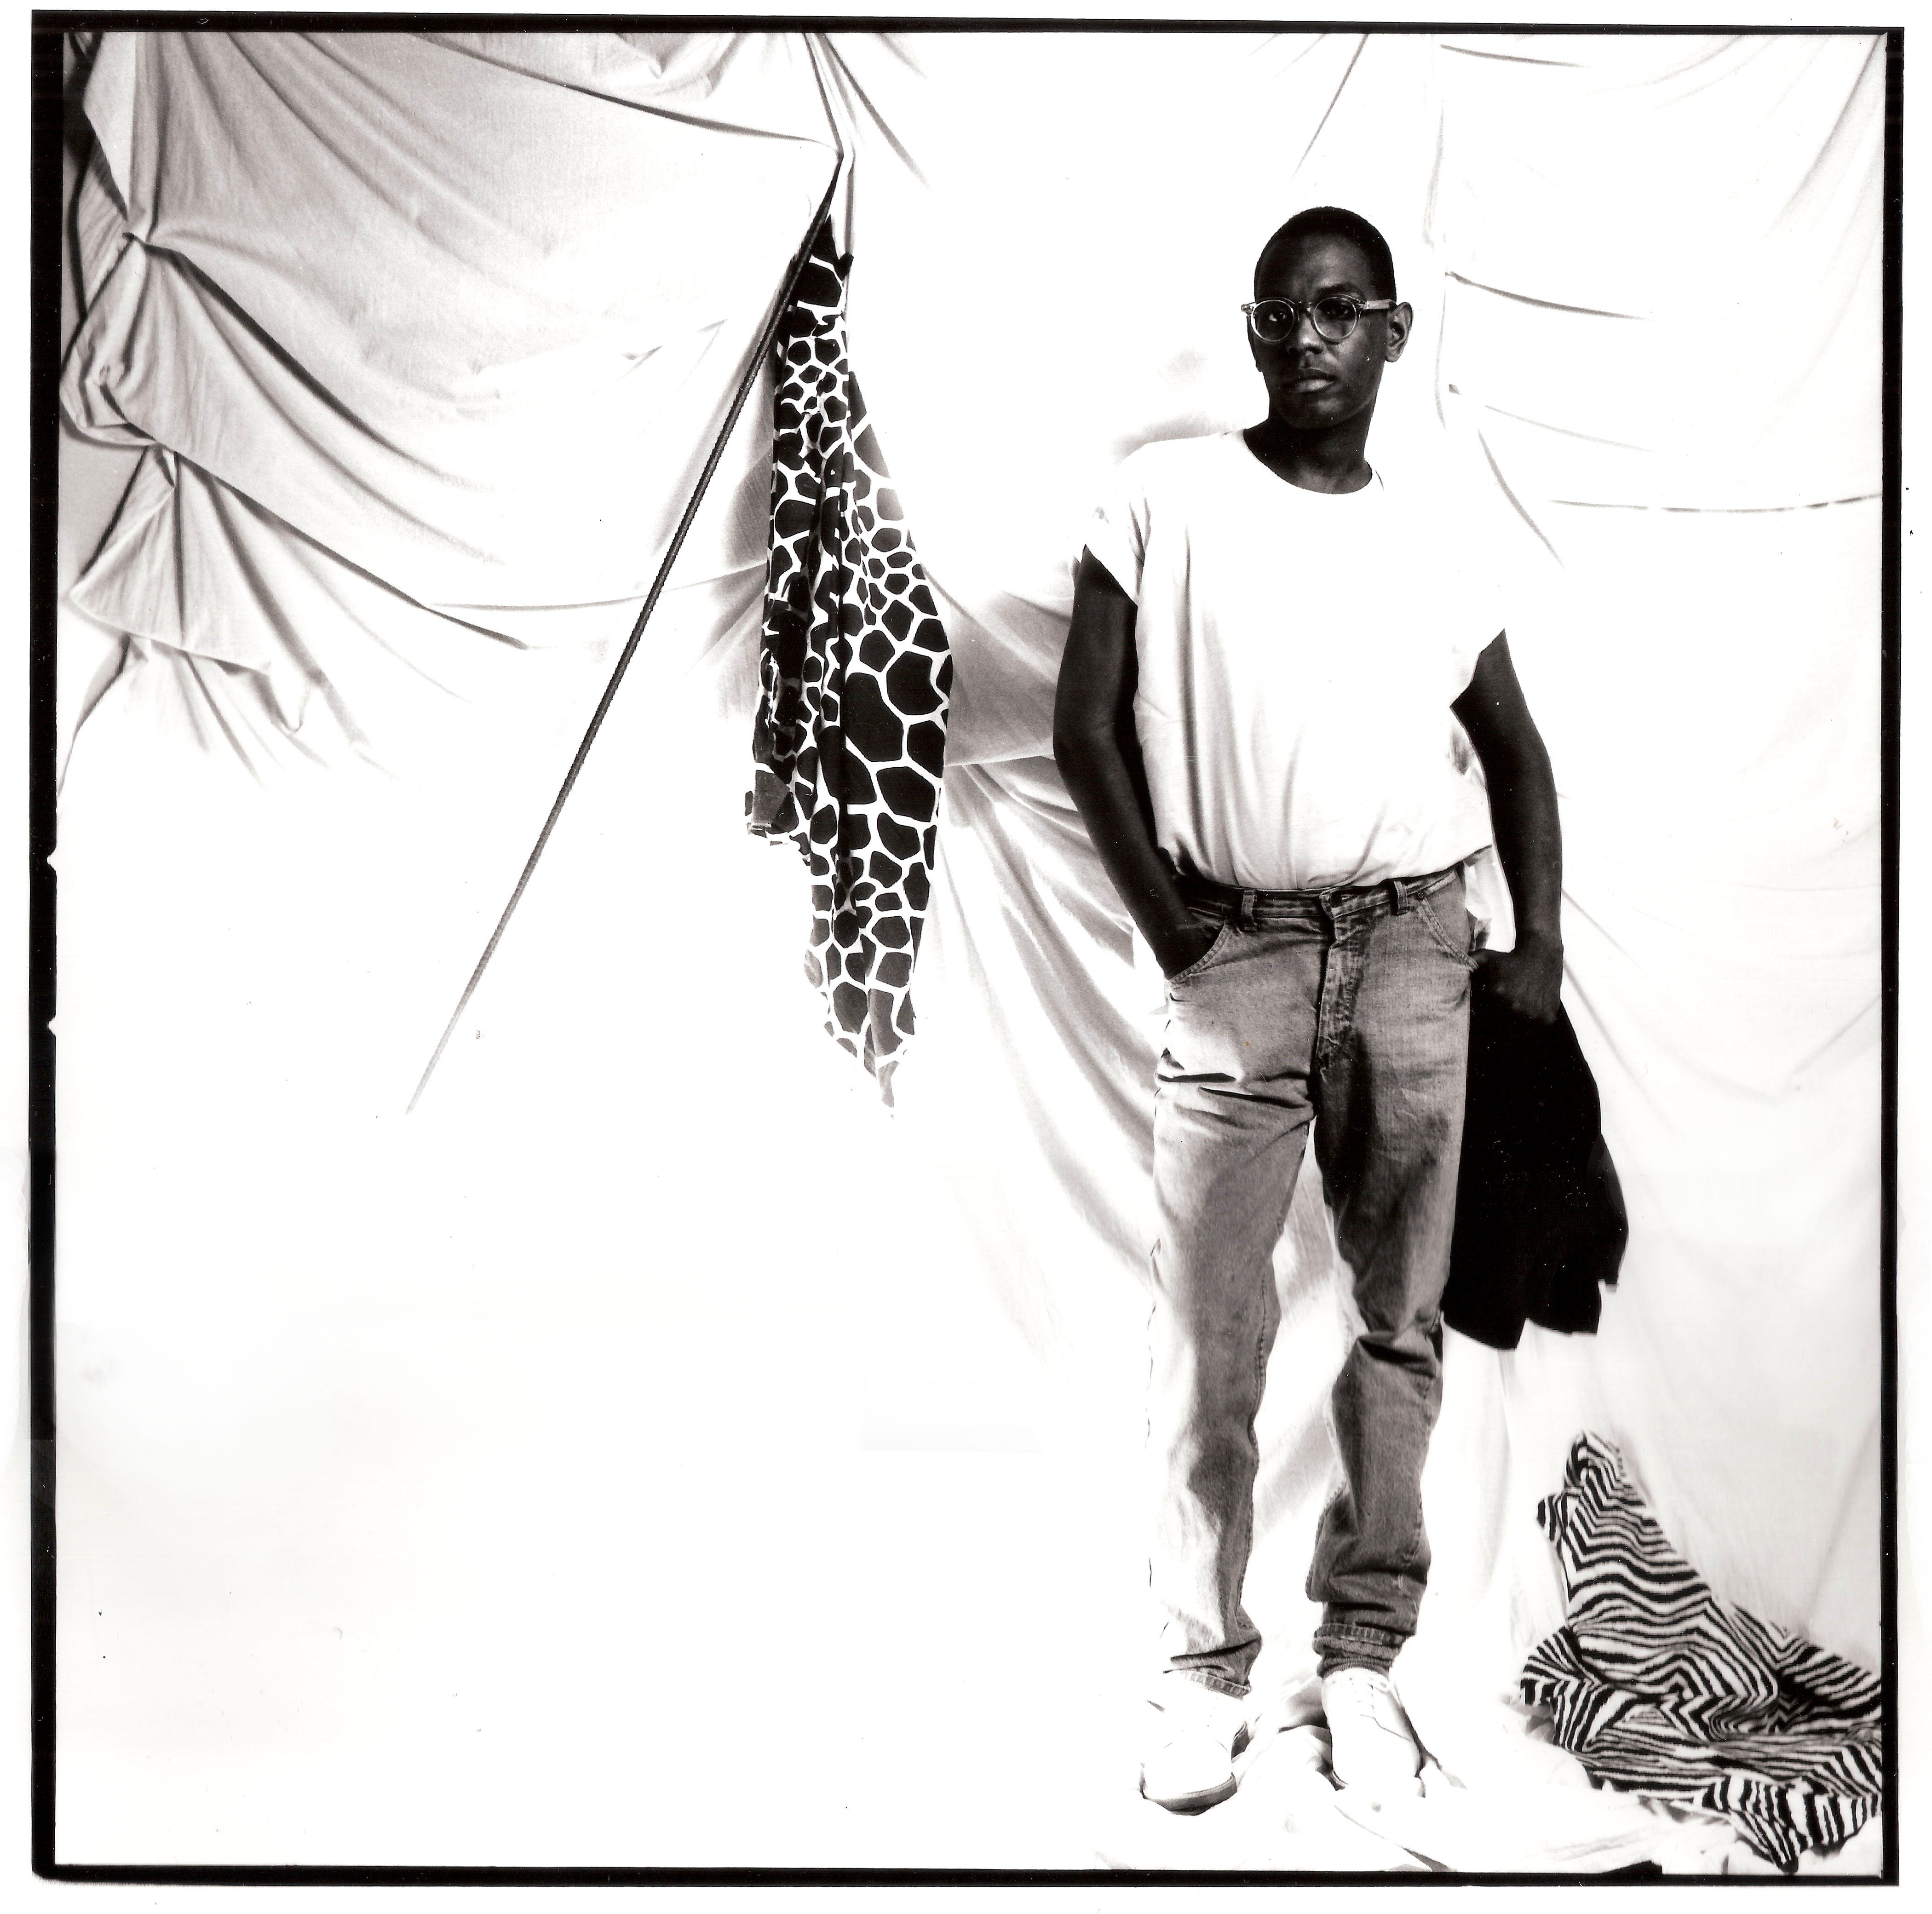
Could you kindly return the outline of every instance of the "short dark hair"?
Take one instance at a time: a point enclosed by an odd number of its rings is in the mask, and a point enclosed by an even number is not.
[[[1377,298],[1395,298],[1397,292],[1391,249],[1379,230],[1362,215],[1339,206],[1318,206],[1298,212],[1274,232],[1262,248],[1255,266],[1256,289],[1258,291],[1263,272],[1276,255],[1310,238],[1335,238],[1353,244],[1363,254],[1370,270],[1369,295]]]

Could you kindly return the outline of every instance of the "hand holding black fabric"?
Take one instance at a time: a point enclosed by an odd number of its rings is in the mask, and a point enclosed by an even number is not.
[[[1449,1280],[1442,1302],[1444,1319],[1456,1330],[1499,1349],[1516,1347],[1526,1321],[1567,1333],[1594,1333],[1600,1315],[1600,1286],[1616,1284],[1628,1232],[1620,1184],[1602,1136],[1598,1090],[1568,1017],[1559,1006],[1552,1022],[1537,1022],[1510,1009],[1499,992],[1479,986],[1473,992],[1464,1134]]]

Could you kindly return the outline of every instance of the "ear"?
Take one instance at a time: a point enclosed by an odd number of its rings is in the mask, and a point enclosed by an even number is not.
[[[1386,316],[1387,344],[1384,355],[1386,361],[1391,363],[1400,358],[1410,333],[1413,322],[1413,309],[1408,302],[1402,302],[1394,305]]]

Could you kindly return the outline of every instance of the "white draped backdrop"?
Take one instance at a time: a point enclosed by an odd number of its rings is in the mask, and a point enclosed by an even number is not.
[[[1249,422],[1262,400],[1238,302],[1261,241],[1298,206],[1339,202],[1388,234],[1418,327],[1386,386],[1371,457],[1442,467],[1487,503],[1510,579],[1512,645],[1563,802],[1566,1003],[1598,1081],[1631,1239],[1600,1334],[1531,1331],[1511,1355],[1454,1338],[1426,1491],[1436,1570],[1400,1672],[1412,1712],[1470,1811],[1441,1838],[1462,1865],[1738,1864],[1722,1831],[1597,1796],[1513,1708],[1525,1653],[1562,1620],[1562,1587],[1533,1517],[1570,1439],[1596,1429],[1620,1445],[1667,1532],[1722,1595],[1870,1666],[1879,1658],[1880,431],[1883,43],[1873,37],[1054,34],[107,34],[85,95],[98,144],[74,206],[80,318],[63,381],[64,674],[73,709],[60,849],[59,1525],[62,1858],[639,1864],[1414,1865],[1343,1818],[1294,1732],[1224,1810],[1178,1822],[1135,1799],[1130,1720],[1144,1646],[1136,1501],[1151,1064],[1159,1042],[1144,967],[1050,760],[1052,690],[1090,496],[1113,461],[1148,440]],[[843,154],[853,356],[957,658],[941,862],[915,994],[921,1025],[892,1115],[821,1034],[800,972],[804,877],[796,861],[746,836],[766,484],[768,410],[734,437],[604,734],[528,896],[422,1106],[402,1108],[532,838],[619,649],[812,209]],[[1312,1612],[1301,1592],[1312,1520],[1328,1490],[1323,1399],[1347,1330],[1316,1178],[1306,1177],[1280,1262],[1251,1606],[1268,1638],[1262,1685],[1300,1719]]]

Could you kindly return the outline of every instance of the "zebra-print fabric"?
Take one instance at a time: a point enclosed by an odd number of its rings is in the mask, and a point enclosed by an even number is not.
[[[1880,1681],[1856,1665],[1724,1604],[1670,1546],[1610,1445],[1586,1432],[1572,1444],[1562,1492],[1538,1503],[1538,1520],[1556,1547],[1566,1586],[1569,1622],[1531,1654],[1520,1682],[1523,1700],[1550,1712],[1559,1744],[1577,1756],[1595,1781],[1672,1802],[1723,1811],[1751,1849],[1790,1873],[1806,1847],[1836,1846],[1860,1828],[1880,1806],[1882,1747]]]

